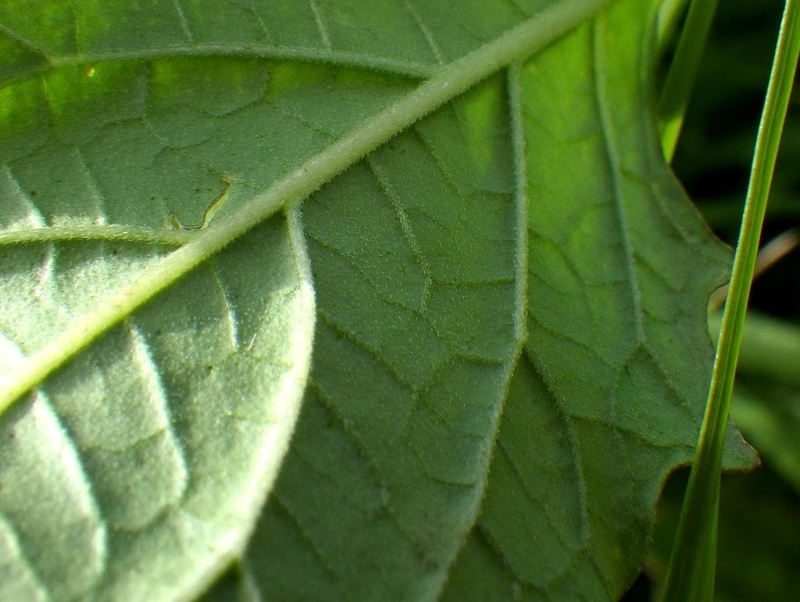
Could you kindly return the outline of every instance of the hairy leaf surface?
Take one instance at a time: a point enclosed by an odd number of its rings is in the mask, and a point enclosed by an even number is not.
[[[202,593],[235,556],[235,567],[207,593],[207,600],[336,600],[616,600],[630,583],[647,547],[656,496],[668,469],[691,458],[712,358],[705,326],[705,300],[725,274],[729,254],[710,236],[664,164],[653,134],[650,45],[652,2],[643,0],[591,1],[357,2],[12,2],[0,6],[0,243],[0,358],[5,382],[79,319],[93,316],[120,289],[152,298],[84,349],[65,350],[58,369],[0,418],[0,597],[12,599],[188,600]],[[335,145],[408,112],[427,81],[442,82],[440,97],[376,141],[346,148],[347,163],[323,178],[314,166]],[[240,237],[223,238],[227,228],[280,184],[298,180],[308,192],[279,198],[285,213],[266,219]],[[229,197],[208,228],[186,234],[187,246],[173,254],[169,214],[195,225],[229,181]],[[158,270],[217,235],[199,267],[186,263],[162,286]],[[518,50],[491,54],[528,24],[536,40]],[[750,451],[732,434],[730,465],[747,465]],[[42,240],[21,242],[35,229]]]

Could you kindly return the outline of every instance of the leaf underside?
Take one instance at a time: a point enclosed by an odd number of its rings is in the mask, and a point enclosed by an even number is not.
[[[667,471],[691,458],[710,372],[711,348],[705,329],[705,299],[726,274],[729,253],[711,237],[661,159],[653,125],[650,86],[650,1],[622,0],[540,53],[476,85],[320,187],[301,207],[263,222],[116,326],[0,418],[0,600],[188,600],[202,593],[234,557],[235,569],[205,596],[207,600],[589,600],[616,600],[631,582],[647,548],[656,498]],[[0,7],[0,217],[5,230],[109,224],[165,229],[171,210],[186,223],[196,223],[228,177],[234,183],[221,215],[241,211],[251,197],[409,93],[427,77],[548,7],[581,2],[436,2],[67,3],[39,0],[35,11],[14,0]],[[0,246],[0,378],[14,379],[14,367],[102,300],[163,259],[171,249],[132,241],[83,240]],[[729,466],[748,466],[752,453],[733,431],[729,443]]]

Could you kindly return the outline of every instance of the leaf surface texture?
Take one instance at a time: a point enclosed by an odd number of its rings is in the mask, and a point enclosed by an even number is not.
[[[646,550],[656,498],[667,471],[692,457],[710,370],[711,348],[705,329],[705,300],[726,273],[729,252],[711,238],[661,158],[653,127],[650,81],[651,2],[621,0],[599,14],[600,1],[395,2],[40,2],[35,12],[12,0],[0,7],[0,201],[3,232],[112,225],[166,232],[172,210],[183,223],[197,223],[228,180],[233,186],[217,220],[242,213],[259,193],[411,95],[424,81],[481,52],[523,22],[572,14],[568,35],[553,34],[546,48],[495,70],[329,180],[316,182],[314,194],[235,239],[91,344],[0,418],[0,598],[35,600],[194,599],[236,558],[233,568],[204,595],[207,600],[617,600],[633,578]],[[167,244],[87,236],[82,240],[0,245],[0,357],[4,379],[66,327],[122,287],[136,286],[173,251]],[[748,447],[732,432],[728,464],[742,467],[753,460]]]

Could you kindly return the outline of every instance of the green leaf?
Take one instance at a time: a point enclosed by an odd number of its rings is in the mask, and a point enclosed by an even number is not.
[[[597,22],[591,18],[607,1],[414,3],[47,3],[37,13],[10,1],[0,7],[0,42],[12,49],[0,63],[0,175],[3,356],[12,387],[22,357],[54,349],[39,390],[1,417],[0,522],[3,530],[0,583],[6,598],[190,599],[201,592],[245,543],[284,449],[301,392],[305,397],[289,455],[240,563],[208,595],[210,599],[352,599],[494,599],[541,590],[552,599],[616,599],[641,563],[660,483],[671,467],[690,458],[700,419],[711,354],[705,323],[705,299],[726,272],[727,252],[712,241],[660,158],[650,96],[650,1],[626,0]],[[228,178],[232,183],[229,199],[207,229],[179,236],[167,226],[171,210],[185,223],[198,223]],[[98,314],[92,337],[123,321],[100,338],[57,338]],[[305,386],[314,310],[307,269],[311,269],[317,301],[313,369]],[[751,460],[742,444],[731,440],[732,465]],[[286,217],[262,218],[314,193]],[[34,229],[44,242],[20,242]],[[578,25],[576,32],[528,57]],[[187,243],[171,254],[164,245]]]
[[[109,599],[170,599],[201,587],[238,549],[278,467],[292,429],[306,374],[313,321],[313,296],[303,267],[303,250],[289,237],[279,219],[258,228],[126,321],[48,381],[42,390],[4,415],[0,433],[0,502],[4,556],[2,599],[70,599],[93,595]],[[103,243],[39,248],[6,248],[2,256],[8,267],[3,280],[4,299],[2,353],[4,368],[12,374],[21,352],[12,340],[30,344],[54,331],[98,291],[117,283],[120,274],[136,268],[142,249]]]

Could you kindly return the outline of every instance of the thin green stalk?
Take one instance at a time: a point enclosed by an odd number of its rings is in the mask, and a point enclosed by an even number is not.
[[[706,409],[694,462],[689,480],[662,596],[662,602],[711,602],[713,595],[716,555],[716,538],[722,452],[737,362],[741,343],[751,281],[754,273],[761,229],[763,224],[772,176],[800,50],[800,7],[796,0],[787,0],[784,12],[764,108],[758,134],[740,236],[734,260],[732,279],[724,313]]]
[[[696,77],[717,4],[717,0],[692,0],[686,18],[677,47],[658,101],[657,112],[663,152],[668,162],[671,162],[682,126],[687,105]]]

